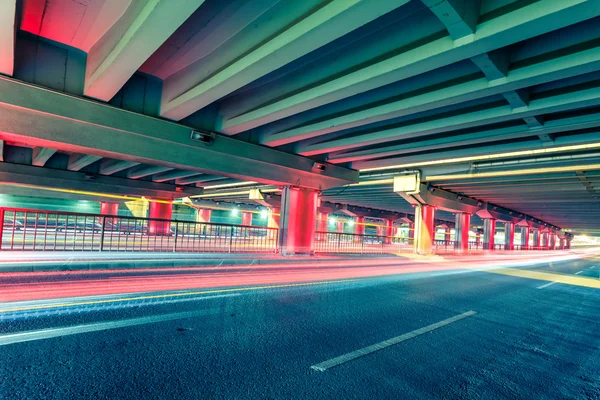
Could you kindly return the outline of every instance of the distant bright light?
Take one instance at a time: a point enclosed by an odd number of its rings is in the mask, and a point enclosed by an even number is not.
[[[269,213],[269,211],[265,209],[261,210],[260,214],[263,219],[268,217]]]
[[[351,219],[348,223],[349,226],[351,227],[355,225],[355,222],[352,220]]]
[[[239,210],[236,208],[234,208],[233,210],[232,208],[231,215],[235,217],[239,215]]]
[[[332,224],[336,223],[336,219],[334,218],[329,218],[329,223]]]

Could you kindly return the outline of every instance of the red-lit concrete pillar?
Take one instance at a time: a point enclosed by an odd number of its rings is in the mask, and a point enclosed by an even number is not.
[[[435,215],[435,209],[433,206],[425,205],[415,207],[415,251],[420,254],[431,254],[435,236],[435,227],[434,223]]]
[[[386,235],[385,242],[386,244],[390,244],[392,243],[393,229],[393,220],[387,219],[385,221],[385,237]]]
[[[556,235],[554,232],[550,232],[552,233],[549,233],[549,250],[555,250],[556,248]]]
[[[474,233],[476,234],[475,241],[475,246],[478,250],[481,246],[482,238],[482,231],[480,230],[478,230]]]
[[[447,226],[445,226],[444,229],[444,244],[445,246],[449,246],[452,240],[452,237],[451,228]],[[436,229],[437,231],[437,228]]]
[[[109,215],[114,216],[118,215],[118,213],[119,203],[105,202],[100,202],[100,214],[105,215]]]
[[[530,228],[527,226],[523,226],[520,228],[521,238],[521,249],[524,250],[528,250],[529,248],[530,232]]]
[[[538,229],[534,229],[533,232],[532,246],[534,250],[539,250],[540,248],[540,242],[541,238],[540,236],[540,232]]]
[[[384,227],[381,225],[377,225],[376,230],[376,235],[379,236],[384,236]]]
[[[469,248],[469,238],[470,218],[470,214],[466,213],[457,213],[455,216],[455,249],[459,252],[467,252]]]
[[[571,242],[573,238],[571,237],[567,237],[566,239],[566,243],[565,248],[567,249],[571,249]]]
[[[211,216],[212,214],[212,210],[208,209],[197,209],[196,220],[197,222],[206,223],[210,223]]]
[[[118,214],[119,203],[105,202],[100,202],[100,214],[104,215],[117,216]],[[98,219],[98,223],[102,224],[103,223],[103,219],[104,218],[100,217]],[[111,218],[107,220],[113,224],[117,221],[112,221],[115,219]]]
[[[484,218],[483,221],[483,250],[495,250],[495,232],[496,220],[491,218]]]
[[[317,231],[322,232],[328,232],[328,220],[329,216],[327,213],[319,212],[317,218]]]
[[[505,250],[514,250],[514,244],[515,226],[513,222],[505,222]]]
[[[280,240],[281,252],[283,255],[306,254],[311,254],[313,251],[317,214],[318,194],[316,191],[297,188],[285,187],[282,192],[280,228]]]
[[[365,230],[364,217],[357,217],[355,218],[354,229],[354,234],[359,235],[363,235],[365,234]],[[361,240],[363,240],[359,237],[355,238],[360,241]]]
[[[197,209],[196,216],[196,222],[202,223],[198,227],[200,234],[206,235],[208,230],[210,230],[205,223],[210,223],[211,216],[212,214],[212,210],[208,209]]]
[[[242,219],[241,224],[245,226],[252,226],[253,213],[249,212],[242,212]]]
[[[564,250],[565,248],[565,238],[563,237],[559,237],[559,248],[560,250]]]
[[[151,201],[149,205],[149,218],[154,219],[161,219],[159,220],[150,220],[148,224],[148,235],[162,236],[171,234],[170,227],[170,221],[172,217],[172,203],[168,202],[159,202]]]
[[[267,228],[274,228],[269,230],[268,238],[272,240],[276,238],[278,234],[278,230],[280,229],[280,208],[272,208],[268,210],[267,221]]]

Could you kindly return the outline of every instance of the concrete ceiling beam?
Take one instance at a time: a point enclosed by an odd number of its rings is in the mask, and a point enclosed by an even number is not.
[[[198,140],[191,139],[192,128],[119,109],[95,102],[25,84],[5,77],[0,78],[0,138],[30,143],[35,146],[46,147],[94,156],[98,159],[104,157],[191,171],[274,185],[294,185],[305,188],[320,190],[358,182],[358,172],[323,162],[322,168],[316,168],[314,160],[237,140],[225,136],[208,133]]]
[[[261,143],[266,145],[275,146],[312,138],[389,119],[431,110],[464,102],[515,91],[534,85],[588,73],[600,68],[600,46],[587,50],[567,55],[554,59],[523,67],[511,72],[510,76],[490,82],[488,78],[482,78],[436,90],[379,106],[305,125],[282,132],[266,136]]]
[[[84,94],[89,97],[105,101],[109,101],[150,56],[167,40],[205,0],[133,0],[121,18],[90,48],[87,58],[86,73],[84,85]]]
[[[408,2],[408,0],[380,0],[376,3],[357,0],[334,0],[323,3],[322,7],[300,20],[240,58],[222,68],[216,73],[199,83],[195,82],[196,73],[193,66],[178,73],[177,79],[169,78],[164,83],[160,116],[174,120],[180,120],[259,78],[320,47],[352,31],[386,13]],[[226,134],[235,134],[244,129],[242,124],[235,123],[235,127],[231,126],[229,121],[225,121],[220,131]]]
[[[56,149],[47,148],[41,147],[34,147],[32,151],[32,165],[35,166],[43,167],[46,163],[57,151]]]
[[[451,37],[456,40],[474,34],[476,30],[477,24],[480,14],[481,4],[481,0],[421,0],[440,20],[446,27]]]
[[[369,145],[381,144],[396,140],[409,139],[440,133],[444,133],[496,123],[509,121],[537,115],[567,111],[579,108],[600,105],[600,88],[593,87],[588,89],[532,100],[527,107],[514,109],[510,106],[500,106],[448,117],[435,119],[415,124],[345,138],[304,146],[299,146],[299,153],[306,156],[312,156],[329,152],[346,150]]]
[[[177,189],[175,185],[169,185],[158,183],[78,172],[43,168],[25,165],[8,163],[0,163],[0,181],[4,184],[24,185],[50,189],[59,192],[64,189],[67,195],[72,191],[82,194],[97,194],[99,199],[106,194],[138,197],[142,196],[150,198],[163,199],[173,199],[202,193],[202,189],[198,188],[188,187]]]
[[[102,157],[93,155],[83,154],[71,154],[69,158],[68,163],[67,169],[70,171],[78,171],[91,164],[103,158]]]
[[[132,167],[139,165],[139,163],[130,161],[109,159],[103,159],[100,165],[99,173],[103,175],[110,175]]]
[[[600,11],[595,4],[573,0],[562,2],[551,0],[541,0],[486,22],[477,27],[476,34],[456,41],[450,36],[436,40],[405,52],[388,58],[342,76],[311,87],[305,90],[224,121],[223,128],[229,132],[240,132],[361,93],[485,53],[592,18],[600,14]],[[329,120],[325,126],[331,126]]]

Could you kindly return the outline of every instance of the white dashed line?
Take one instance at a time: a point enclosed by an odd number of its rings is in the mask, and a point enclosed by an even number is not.
[[[46,329],[35,331],[29,331],[17,333],[0,335],[0,346],[18,343],[79,334],[133,326],[189,318],[220,313],[222,311],[216,310],[205,310],[193,312],[185,312],[122,320],[73,326],[67,327]]]
[[[464,313],[410,332],[384,341],[343,355],[314,365],[310,367],[311,369],[322,372],[328,369],[369,354],[413,338],[422,334],[427,333],[444,326],[476,314],[478,313],[474,311],[469,311]]]
[[[580,271],[578,272],[574,273],[577,275],[578,275],[582,273],[584,271]]]
[[[536,288],[538,289],[542,289],[550,286],[556,283],[559,283],[559,281],[552,281],[554,282],[550,282],[545,284],[538,287]]]

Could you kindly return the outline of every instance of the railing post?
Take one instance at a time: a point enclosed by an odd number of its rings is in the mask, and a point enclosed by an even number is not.
[[[229,244],[228,253],[231,253],[232,249],[232,245],[234,232],[234,227],[232,226],[231,228]]]
[[[5,214],[5,210],[4,208],[0,208],[0,250],[2,249],[3,245],[3,234],[4,226]]]
[[[100,240],[100,246],[99,250],[101,253],[104,249],[105,232],[106,222],[106,217],[100,217],[102,218],[102,222]]]
[[[174,234],[174,242],[173,251],[174,253],[176,252],[177,244],[178,228],[178,224],[176,221],[175,225]],[[189,239],[189,236],[188,237]]]

